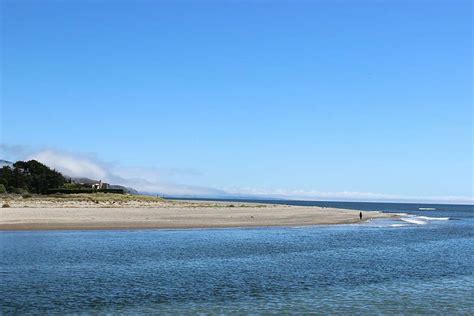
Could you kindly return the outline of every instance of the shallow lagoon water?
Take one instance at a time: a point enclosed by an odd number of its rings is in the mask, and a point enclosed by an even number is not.
[[[425,223],[388,220],[374,221],[359,225],[322,226],[282,228],[111,231],[62,231],[0,232],[0,306],[3,314],[16,313],[64,314],[81,313],[123,313],[127,314],[148,313],[246,313],[291,312],[389,314],[408,313],[451,314],[472,314],[474,310],[474,215],[471,205],[455,209],[421,214],[415,210],[406,216]],[[442,218],[450,220],[431,220],[419,216]]]

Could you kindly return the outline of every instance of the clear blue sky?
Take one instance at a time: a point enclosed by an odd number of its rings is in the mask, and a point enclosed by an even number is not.
[[[1,143],[79,153],[92,153],[101,160],[128,166],[191,169],[200,174],[182,175],[172,181],[215,188],[256,188],[334,192],[349,191],[418,196],[473,195],[472,1],[214,1],[171,2],[165,1],[2,1],[2,92]]]

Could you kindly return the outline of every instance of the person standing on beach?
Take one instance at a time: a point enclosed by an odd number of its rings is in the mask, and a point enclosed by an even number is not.
[[[359,213],[360,220],[362,220],[363,214],[362,216],[362,212]]]

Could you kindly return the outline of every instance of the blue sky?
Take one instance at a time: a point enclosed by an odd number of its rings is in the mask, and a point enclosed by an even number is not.
[[[472,3],[468,1],[149,1],[2,1],[2,64],[1,137],[3,156],[8,159],[39,157],[56,168],[95,176],[91,164],[102,170],[105,178],[140,185],[139,178],[149,185],[143,189],[174,193],[216,194],[220,193],[272,195],[293,198],[415,200],[428,197],[432,200],[473,201]],[[71,165],[86,165],[73,171]]]

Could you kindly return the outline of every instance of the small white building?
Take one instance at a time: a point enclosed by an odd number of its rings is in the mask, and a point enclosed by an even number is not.
[[[92,185],[92,188],[97,190],[100,189],[107,189],[109,188],[109,184],[101,181],[101,180],[97,183]]]

